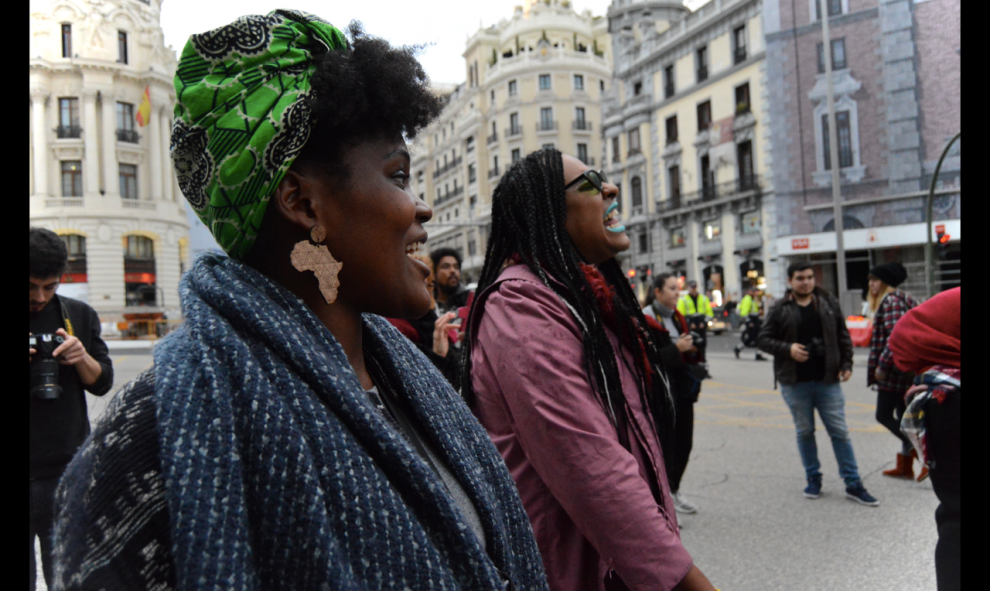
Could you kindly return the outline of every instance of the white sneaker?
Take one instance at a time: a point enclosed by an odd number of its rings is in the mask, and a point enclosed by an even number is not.
[[[672,493],[672,496],[676,512],[683,514],[693,514],[697,512],[697,507],[689,501],[677,493]]]

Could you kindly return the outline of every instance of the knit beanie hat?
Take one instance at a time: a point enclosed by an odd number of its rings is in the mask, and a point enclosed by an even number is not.
[[[895,288],[905,281],[907,277],[907,272],[903,265],[899,263],[893,262],[875,266],[870,270],[869,275],[878,279],[890,286]]]

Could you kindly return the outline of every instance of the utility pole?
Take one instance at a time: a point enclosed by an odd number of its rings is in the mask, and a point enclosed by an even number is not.
[[[840,165],[838,155],[838,139],[833,96],[832,65],[832,55],[829,31],[828,0],[818,0],[821,7],[821,14],[826,83],[827,92],[826,96],[828,116],[829,157],[831,164],[832,188],[834,219],[834,228],[836,235],[836,256],[838,289],[837,298],[841,305],[843,295],[847,290],[847,285],[843,232],[843,218],[840,185]]]

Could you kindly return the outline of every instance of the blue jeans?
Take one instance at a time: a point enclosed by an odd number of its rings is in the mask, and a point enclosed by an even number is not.
[[[815,429],[814,410],[817,409],[831,440],[841,476],[847,486],[855,486],[861,482],[844,415],[844,397],[839,383],[809,382],[800,382],[790,385],[780,384],[784,399],[791,411],[796,427],[798,448],[808,479],[821,479],[820,465],[814,433]]]

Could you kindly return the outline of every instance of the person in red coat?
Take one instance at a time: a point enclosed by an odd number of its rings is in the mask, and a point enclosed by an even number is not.
[[[890,355],[899,370],[916,374],[915,385],[905,393],[907,407],[901,425],[902,430],[911,438],[921,460],[928,464],[933,490],[941,503],[935,513],[939,538],[935,550],[937,591],[958,591],[961,587],[961,314],[961,288],[955,288],[936,295],[905,314],[893,329],[884,355]]]

